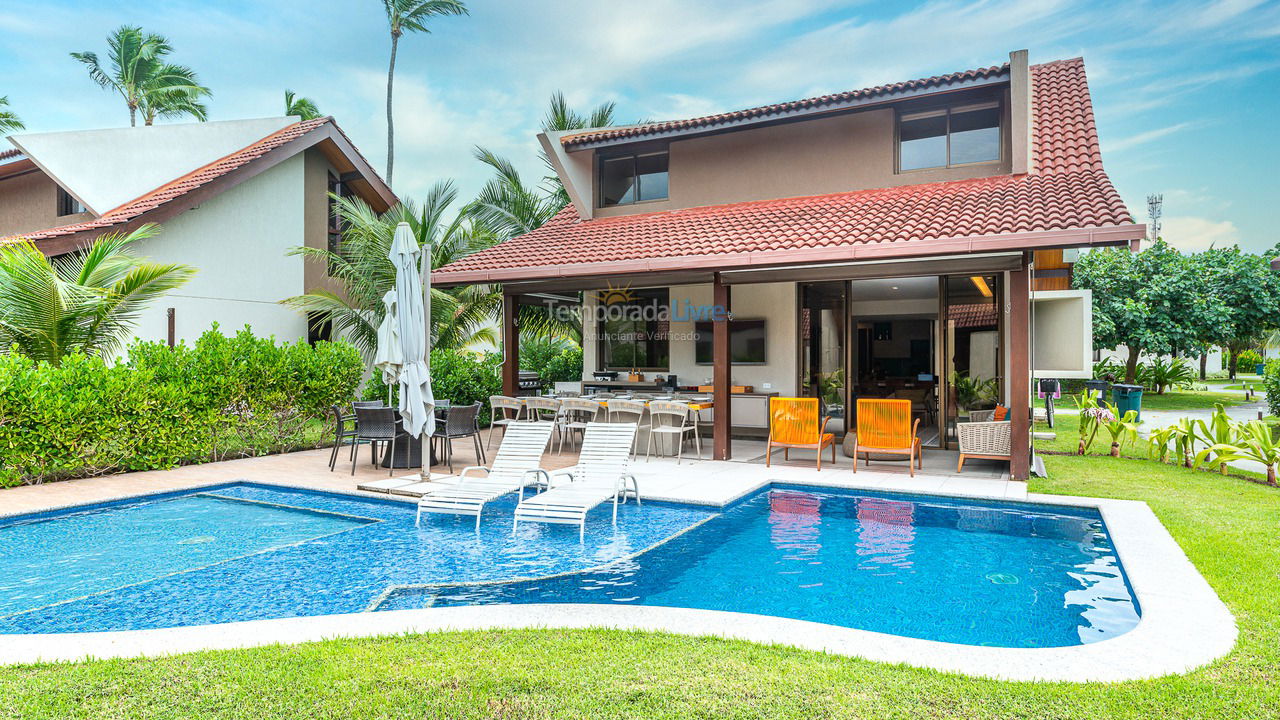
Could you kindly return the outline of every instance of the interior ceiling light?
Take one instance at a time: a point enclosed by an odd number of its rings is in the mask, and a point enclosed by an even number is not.
[[[989,298],[993,296],[992,290],[990,288],[984,277],[980,276],[972,276],[971,280],[980,293],[985,297]]]

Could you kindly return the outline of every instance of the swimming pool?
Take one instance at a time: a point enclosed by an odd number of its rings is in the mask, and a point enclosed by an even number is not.
[[[22,549],[0,556],[0,633],[49,633],[150,628],[337,613],[475,604],[575,602],[669,606],[755,613],[948,642],[1009,647],[1075,646],[1119,635],[1138,624],[1139,609],[1097,510],[775,485],[725,509],[655,503],[622,506],[616,530],[605,507],[588,521],[586,543],[579,543],[575,528],[529,524],[512,536],[509,523],[514,496],[488,508],[479,536],[467,518],[434,517],[415,530],[411,503],[242,483],[141,500],[0,521],[0,547]]]

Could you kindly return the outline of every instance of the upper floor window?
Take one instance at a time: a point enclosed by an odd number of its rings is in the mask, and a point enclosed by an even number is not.
[[[661,151],[617,156],[601,157],[599,164],[599,204],[603,207],[668,198],[668,152]]]
[[[972,164],[998,162],[1001,155],[1001,111],[998,102],[960,106],[925,112],[900,115],[898,132],[899,142],[898,153],[899,171],[952,167]]]
[[[57,216],[62,217],[86,212],[85,208],[78,200],[68,193],[65,189],[58,187],[57,192]]]
[[[342,252],[342,242],[344,229],[343,222],[337,212],[337,197],[347,198],[354,195],[348,183],[331,172],[328,174],[327,225],[327,248],[329,252],[339,256]],[[334,263],[330,261],[328,268],[328,273],[331,277],[335,271]]]

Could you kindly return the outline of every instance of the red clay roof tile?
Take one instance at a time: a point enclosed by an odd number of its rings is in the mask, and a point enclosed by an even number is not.
[[[709,127],[735,121],[816,108],[861,99],[878,97],[894,93],[946,85],[965,80],[983,79],[1007,72],[1009,68],[1007,64],[995,66],[854,90],[689,119],[666,121],[633,126],[587,131],[561,137],[561,142],[566,148],[598,141],[647,136],[668,131]]]
[[[571,205],[542,227],[455,262],[436,272],[440,281],[469,274],[522,269],[521,278],[538,267],[832,247],[1115,226],[1133,223],[1132,217],[1103,170],[1083,61],[1079,58],[1032,66],[1033,108],[1033,166],[1030,174],[1014,175],[686,209],[581,221]]]

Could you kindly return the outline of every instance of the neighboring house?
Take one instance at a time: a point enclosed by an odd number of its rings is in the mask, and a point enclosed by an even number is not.
[[[731,436],[765,432],[770,394],[819,396],[836,417],[860,397],[910,397],[923,423],[926,445],[953,447],[955,422],[965,420],[968,409],[999,400],[1012,407],[1013,476],[1028,476],[1031,377],[1088,377],[1092,361],[1090,299],[1087,291],[1069,291],[1070,260],[1078,247],[1135,245],[1144,235],[1104,172],[1084,66],[1080,58],[1030,66],[1024,50],[1003,65],[693,119],[539,135],[573,203],[543,227],[448,265],[433,275],[438,284],[502,283],[506,299],[504,380],[508,394],[517,390],[517,303],[578,307],[583,314],[586,381],[600,370],[645,372],[645,382],[675,374],[680,385],[714,385],[714,456],[731,455]]]
[[[105,232],[126,232],[146,223],[160,223],[161,233],[132,247],[132,252],[159,262],[185,263],[199,270],[192,280],[143,313],[136,336],[148,340],[193,341],[216,321],[227,334],[250,324],[256,333],[286,340],[309,338],[308,320],[277,301],[318,288],[340,289],[322,265],[285,254],[291,246],[336,247],[341,231],[332,220],[330,193],[359,196],[380,212],[398,201],[331,118],[299,122],[294,116],[262,119],[17,135],[8,138],[16,148],[0,153],[0,244],[27,237],[49,257],[75,252]],[[324,327],[311,328],[311,338],[326,334]]]

